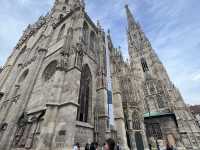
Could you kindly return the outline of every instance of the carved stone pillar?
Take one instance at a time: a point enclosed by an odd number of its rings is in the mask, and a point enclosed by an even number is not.
[[[98,123],[98,141],[100,145],[103,145],[106,139],[110,137],[109,119],[108,109],[107,96],[107,92],[106,79],[105,75],[102,70],[103,69],[98,68],[97,75],[97,101]]]
[[[119,87],[119,82],[118,78],[114,75],[113,76],[113,81],[112,79],[113,87],[113,104],[114,114],[115,122],[117,133],[117,137],[119,137],[119,142],[122,147],[123,150],[127,150],[129,149],[127,143],[126,132],[125,128],[124,115],[123,111],[122,102],[121,93]]]

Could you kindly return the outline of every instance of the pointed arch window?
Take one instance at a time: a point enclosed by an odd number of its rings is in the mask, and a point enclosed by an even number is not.
[[[84,22],[83,27],[83,40],[87,45],[88,43],[89,29],[88,24],[85,22]]]
[[[150,71],[149,70],[146,60],[143,58],[141,58],[141,63],[143,71],[144,72]]]
[[[58,35],[57,41],[61,40],[64,35],[65,27],[67,25],[64,24],[61,28]]]
[[[91,109],[92,95],[92,76],[88,65],[84,65],[82,71],[81,76],[80,87],[79,98],[78,103],[79,101],[79,107],[77,115],[77,120],[83,122],[88,122],[90,118]]]
[[[94,51],[95,49],[95,45],[96,37],[94,32],[92,31],[90,34],[90,49]]]
[[[57,62],[55,59],[54,61],[53,61],[48,65],[44,71],[43,76],[43,78],[45,82],[50,80],[55,73],[56,72]]]

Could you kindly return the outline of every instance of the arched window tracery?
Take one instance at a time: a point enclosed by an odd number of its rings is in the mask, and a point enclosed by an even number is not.
[[[84,65],[82,69],[80,85],[79,100],[78,99],[79,105],[79,107],[77,115],[77,120],[83,122],[88,122],[90,118],[91,105],[92,99],[92,76],[88,65]]]
[[[43,78],[45,82],[51,79],[54,74],[55,74],[57,65],[57,61],[55,60],[53,61],[49,64],[47,66],[43,73]]]

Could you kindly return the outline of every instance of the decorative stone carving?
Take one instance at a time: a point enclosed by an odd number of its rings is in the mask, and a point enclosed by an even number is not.
[[[24,68],[28,66],[33,63],[36,59],[38,57],[35,56],[33,57],[29,60],[25,62],[22,66],[22,68]]]
[[[68,55],[65,54],[63,50],[60,54],[57,66],[57,70],[58,69],[62,71],[67,71],[68,67],[68,63],[69,59],[68,61]]]
[[[98,68],[97,71],[97,89],[106,88],[107,84],[106,82],[106,78],[105,74],[103,70],[105,69],[102,68]]]
[[[82,46],[82,44],[78,43],[76,45],[76,61],[75,66],[79,68],[80,69],[82,69],[82,65],[84,53]]]
[[[26,112],[24,113],[23,114],[18,121],[17,126],[17,130],[16,130],[14,139],[13,143],[13,147],[18,148],[28,148],[28,149],[32,148],[33,144],[33,142],[35,135],[36,134],[40,119],[44,116],[45,112],[46,111],[42,111],[38,113],[32,116],[33,115],[28,115]]]
[[[20,118],[18,121],[17,125],[18,125],[17,131],[16,131],[14,140],[13,145],[15,147],[16,147],[20,148],[25,146],[25,139],[23,139],[27,124],[28,124],[28,117],[26,113],[24,113]]]

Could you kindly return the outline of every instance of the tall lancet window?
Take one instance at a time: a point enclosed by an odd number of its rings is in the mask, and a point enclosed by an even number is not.
[[[95,45],[96,37],[94,32],[92,31],[90,34],[90,48],[93,52],[95,49]]]
[[[90,107],[91,109],[92,93],[92,76],[89,68],[88,65],[84,65],[82,70],[81,77],[80,85],[79,102],[78,100],[79,104],[79,107],[77,116],[77,120],[83,122],[88,122],[90,117],[91,110]]]
[[[141,58],[141,64],[144,72],[150,71],[149,70],[146,60],[143,58]]]
[[[61,40],[64,35],[65,27],[65,23],[61,28],[58,35],[57,40],[57,41]]]
[[[83,41],[86,43],[84,44],[88,44],[89,30],[89,28],[86,22],[84,22],[83,27]]]

